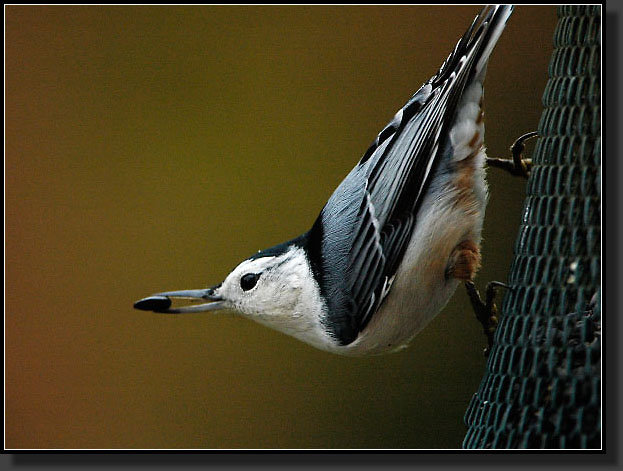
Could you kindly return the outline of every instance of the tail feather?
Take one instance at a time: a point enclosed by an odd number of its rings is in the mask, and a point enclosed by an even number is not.
[[[483,81],[486,70],[486,66],[492,51],[496,44],[505,26],[508,19],[512,13],[514,6],[510,5],[497,5],[490,12],[491,17],[487,23],[488,25],[482,41],[481,49],[479,52],[479,57],[474,70],[475,76]]]
[[[469,58],[474,65],[467,83],[474,76],[483,81],[487,62],[495,45],[501,34],[515,6],[510,5],[488,5],[481,10],[441,67],[438,73],[429,80],[433,87],[445,81]]]

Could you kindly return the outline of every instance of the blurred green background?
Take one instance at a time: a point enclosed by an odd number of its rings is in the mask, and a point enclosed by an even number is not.
[[[5,447],[10,448],[459,448],[464,434],[463,414],[484,373],[484,337],[460,288],[446,308],[406,349],[393,355],[352,359],[325,353],[233,314],[166,316],[132,310],[133,301],[158,291],[207,286],[221,281],[234,265],[256,251],[295,236],[309,228],[325,201],[379,132],[416,89],[436,71],[480,8],[475,6],[126,7],[6,6],[5,304]],[[537,127],[556,17],[555,7],[518,6],[490,61],[485,93],[488,155],[505,156],[514,138]],[[483,265],[476,284],[506,279],[526,182],[493,169],[489,171],[491,195],[484,232]]]

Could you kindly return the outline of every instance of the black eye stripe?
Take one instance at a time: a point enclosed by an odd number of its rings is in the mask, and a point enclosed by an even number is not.
[[[252,273],[248,273],[248,274],[243,275],[240,280],[240,284],[241,288],[245,291],[247,291],[251,289],[256,286],[257,281],[259,278],[259,274]]]

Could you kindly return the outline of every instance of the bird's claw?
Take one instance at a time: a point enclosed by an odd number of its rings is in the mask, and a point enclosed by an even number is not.
[[[486,158],[487,164],[488,166],[500,168],[507,171],[514,176],[521,176],[528,179],[532,165],[532,159],[524,159],[522,154],[525,149],[525,141],[538,136],[538,133],[533,131],[525,134],[516,139],[510,148],[512,159],[492,158]]]
[[[511,287],[503,283],[496,281],[489,282],[485,291],[485,300],[483,301],[478,290],[472,281],[466,281],[465,286],[477,319],[482,325],[484,334],[486,335],[488,344],[484,351],[485,357],[488,357],[493,343],[494,334],[498,323],[497,312],[497,307],[494,302],[497,287],[501,287],[512,290]]]

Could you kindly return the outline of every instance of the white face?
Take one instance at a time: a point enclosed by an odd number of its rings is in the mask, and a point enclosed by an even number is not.
[[[222,297],[225,305],[242,313],[260,320],[274,319],[283,316],[291,316],[301,309],[302,296],[305,286],[314,280],[301,250],[293,248],[286,253],[278,256],[261,257],[253,260],[246,260],[241,263],[229,274],[220,287],[215,290],[215,294]]]
[[[234,309],[249,318],[320,348],[329,350],[335,348],[335,341],[327,333],[323,325],[326,309],[320,295],[320,290],[313,276],[303,249],[293,246],[284,254],[242,261],[213,293],[223,299],[223,307]]]

